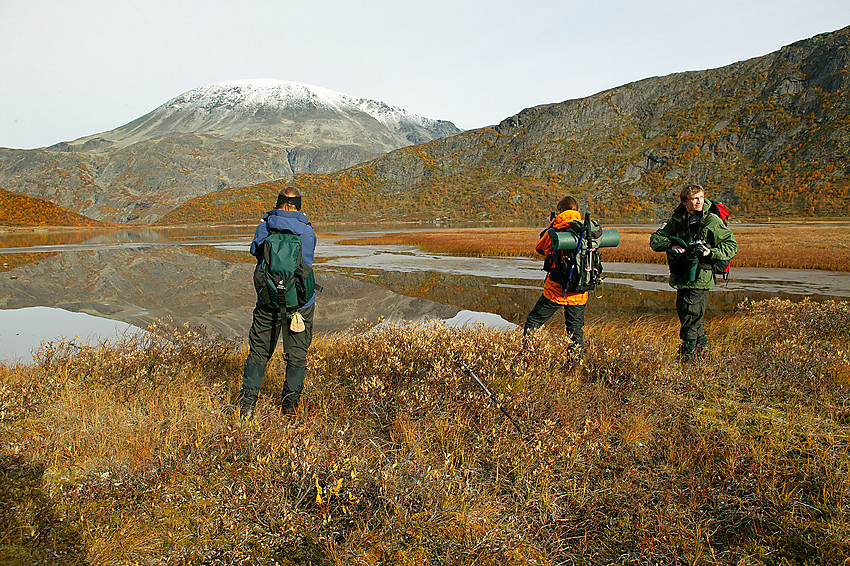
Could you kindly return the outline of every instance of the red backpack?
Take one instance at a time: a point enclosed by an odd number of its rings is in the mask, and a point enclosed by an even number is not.
[[[723,221],[724,225],[728,226],[728,220],[730,213],[726,205],[721,202],[712,202],[708,212],[716,215]],[[731,260],[718,260],[713,263],[712,268],[715,275],[722,275],[723,281],[728,281],[731,264]]]

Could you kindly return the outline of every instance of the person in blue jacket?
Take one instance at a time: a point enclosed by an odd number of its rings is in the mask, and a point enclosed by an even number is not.
[[[285,413],[292,413],[298,404],[307,368],[307,352],[311,343],[316,297],[315,293],[298,311],[303,321],[303,330],[300,324],[294,324],[284,311],[268,308],[258,300],[253,312],[252,326],[249,335],[249,352],[244,369],[242,388],[238,398],[242,417],[250,417],[253,413],[264,378],[266,366],[274,351],[279,338],[282,333],[285,364],[285,381],[281,398],[281,410]],[[261,223],[257,227],[249,251],[259,262],[263,255],[263,245],[271,231],[288,232],[298,235],[301,239],[302,261],[311,267],[315,256],[316,235],[306,215],[301,210],[301,194],[295,186],[286,186],[278,195],[276,207],[264,215]]]

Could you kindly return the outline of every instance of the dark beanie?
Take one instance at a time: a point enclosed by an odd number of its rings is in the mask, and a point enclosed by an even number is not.
[[[301,207],[301,196],[292,197],[284,195],[282,191],[278,196],[277,200],[276,207],[279,207],[283,204],[290,204],[295,206],[296,210],[300,211]]]

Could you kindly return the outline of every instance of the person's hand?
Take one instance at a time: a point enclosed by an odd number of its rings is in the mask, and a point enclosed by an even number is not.
[[[700,256],[705,257],[711,254],[711,251],[705,243],[701,241],[697,241],[693,246],[693,250],[695,254]]]
[[[679,245],[672,245],[671,250],[677,253],[685,253],[686,249],[683,247]]]

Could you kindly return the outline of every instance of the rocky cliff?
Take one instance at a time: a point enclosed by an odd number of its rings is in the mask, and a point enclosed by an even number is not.
[[[262,182],[298,173],[326,173],[369,160],[401,147],[442,137],[460,131],[451,123],[418,116],[378,101],[354,98],[322,88],[279,81],[261,80],[218,83],[186,92],[139,119],[108,132],[36,150],[0,149],[0,188],[44,199],[91,217],[118,222],[152,221],[192,197],[228,187]]]

